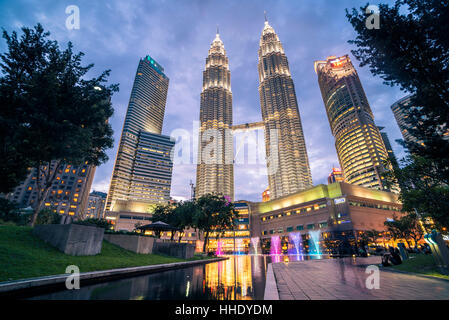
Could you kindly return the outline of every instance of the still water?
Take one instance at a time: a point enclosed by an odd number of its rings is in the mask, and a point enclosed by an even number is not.
[[[245,255],[235,255],[226,260],[208,264],[161,272],[97,284],[83,286],[78,290],[65,290],[33,297],[32,299],[83,300],[185,300],[262,300],[264,296],[266,273],[268,262],[286,262],[294,260],[303,260],[293,256]]]

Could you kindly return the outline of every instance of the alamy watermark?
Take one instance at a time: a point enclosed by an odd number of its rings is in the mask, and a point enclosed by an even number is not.
[[[74,5],[70,5],[66,7],[65,12],[65,13],[69,15],[66,19],[65,25],[68,30],[79,29],[80,29],[80,11],[78,6]]]
[[[366,14],[369,14],[365,21],[366,28],[371,30],[372,29],[380,29],[380,11],[378,6],[376,5],[368,5],[365,11]]]
[[[80,289],[80,271],[78,266],[74,265],[70,265],[66,267],[65,273],[69,274],[65,282],[66,287],[68,290],[79,289]]]
[[[379,267],[375,265],[370,265],[366,268],[365,273],[370,275],[365,279],[365,285],[367,289],[371,290],[376,289],[380,289],[380,274]]]

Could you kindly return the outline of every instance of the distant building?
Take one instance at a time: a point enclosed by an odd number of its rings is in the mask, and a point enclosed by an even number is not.
[[[103,216],[105,205],[107,194],[102,192],[96,191],[92,191],[94,192],[91,192],[88,199],[88,203],[86,211],[86,218],[94,218],[99,219],[103,218]]]
[[[348,55],[338,57],[332,56],[323,61],[315,61],[315,68],[331,130],[335,138],[335,144],[338,157],[345,179],[348,183],[374,189],[386,190],[387,188],[382,178],[382,173],[390,168],[384,167],[384,161],[389,157],[380,133],[374,121],[374,117],[358,75]]]
[[[46,208],[50,208],[61,215],[74,218],[83,218],[85,214],[88,203],[89,192],[91,187],[95,172],[95,167],[86,163],[80,166],[68,165],[64,165],[58,170],[54,181],[45,200],[42,205],[41,209]],[[17,203],[21,207],[30,207],[35,208],[37,205],[36,169],[29,169],[28,177],[11,193],[6,198]],[[56,165],[54,160],[51,164],[52,168]]]
[[[270,200],[270,194],[269,187],[268,187],[263,191],[262,196],[262,202],[265,202]]]
[[[392,164],[398,164],[397,159],[392,148],[392,146],[388,137],[387,133],[382,131],[384,128],[385,127],[378,126],[378,128],[381,134],[382,139],[386,148],[389,158],[392,162]]]
[[[173,161],[173,148],[175,143],[169,136],[161,135],[169,81],[161,66],[149,55],[139,61],[118,150],[106,203],[105,216],[117,229],[132,230],[136,222],[140,222],[148,218],[156,204],[166,204],[170,199],[170,195]],[[123,218],[123,224],[119,221]]]
[[[409,131],[411,127],[406,120],[409,116],[410,110],[414,109],[411,104],[411,100],[414,95],[409,95],[402,98],[394,103],[391,107],[393,113],[402,135],[405,142],[408,143],[418,143],[418,139],[412,135]]]
[[[340,168],[332,168],[332,172],[329,174],[328,179],[328,184],[330,184],[338,182],[344,182],[344,179],[343,174]]]

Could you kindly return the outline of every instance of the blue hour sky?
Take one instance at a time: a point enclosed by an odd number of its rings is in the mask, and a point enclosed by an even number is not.
[[[300,111],[314,184],[327,183],[327,177],[333,166],[338,166],[337,156],[313,65],[315,60],[322,60],[331,55],[341,56],[349,53],[353,47],[346,42],[356,36],[345,16],[345,9],[365,5],[367,1],[341,0],[233,0],[229,1],[211,0],[146,0],[74,1],[19,0],[11,1],[0,0],[0,26],[9,32],[40,22],[64,48],[68,41],[72,41],[76,51],[85,52],[84,62],[96,64],[89,76],[98,75],[102,70],[111,69],[110,83],[120,83],[120,90],[112,99],[115,112],[110,122],[114,130],[115,147],[108,151],[109,161],[97,168],[92,189],[107,192],[133,81],[139,59],[149,54],[164,67],[166,75],[170,78],[163,133],[169,135],[174,129],[184,129],[191,133],[194,121],[198,121],[203,70],[209,46],[214,38],[217,24],[229,58],[233,99],[233,124],[247,123],[261,120],[258,88],[259,82],[257,69],[259,40],[264,23],[264,10],[267,10],[268,19],[280,38],[285,50],[294,82]],[[367,68],[360,68],[357,60],[350,55],[357,69],[375,117],[376,124],[385,127],[397,156],[404,156],[402,147],[394,141],[402,138],[390,108],[391,104],[406,94],[383,84],[381,79],[373,77]],[[268,184],[263,164],[255,165],[235,165],[235,198],[256,201],[260,201],[262,192]],[[195,182],[196,164],[181,164],[174,167],[171,195],[175,197],[190,197],[189,181]],[[80,30],[67,30],[65,22],[68,16],[64,11],[68,5],[77,5],[80,10]],[[0,52],[6,51],[3,38],[0,42]]]

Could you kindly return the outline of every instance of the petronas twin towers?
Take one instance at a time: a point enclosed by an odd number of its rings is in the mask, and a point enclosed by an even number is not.
[[[275,199],[312,187],[312,181],[305,142],[293,81],[290,72],[286,55],[279,39],[273,28],[266,21],[260,40],[258,69],[259,73],[259,89],[261,110],[264,127],[268,179],[271,199]],[[203,76],[203,86],[201,95],[199,140],[196,195],[200,196],[209,193],[222,194],[234,201],[232,114],[232,95],[228,60],[224,46],[217,29],[217,35],[210,47]]]

